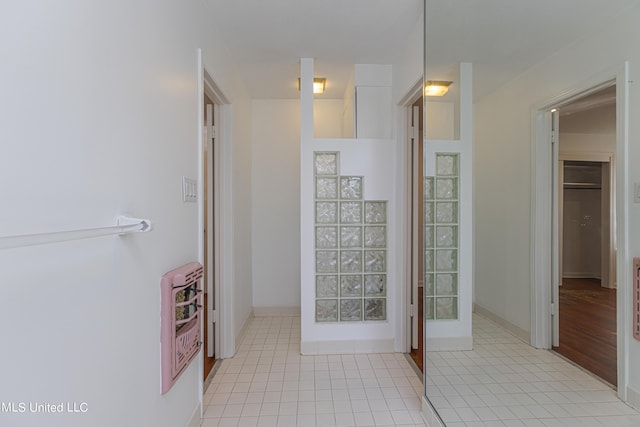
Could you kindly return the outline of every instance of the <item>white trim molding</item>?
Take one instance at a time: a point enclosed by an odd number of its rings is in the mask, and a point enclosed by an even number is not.
[[[426,397],[423,395],[421,400],[422,406],[422,415],[425,421],[427,426],[434,427],[446,427],[440,418],[437,412],[433,407]]]
[[[233,308],[233,267],[234,263],[233,256],[233,215],[232,208],[233,204],[232,179],[232,113],[229,99],[216,84],[204,65],[202,49],[197,49],[198,73],[198,166],[199,188],[203,188],[202,182],[203,176],[203,141],[202,137],[204,96],[205,88],[214,97],[213,101],[219,105],[219,121],[216,125],[217,139],[220,149],[220,158],[216,165],[220,171],[220,226],[221,234],[220,238],[219,281],[217,308],[220,314],[219,339],[219,348],[215,348],[217,358],[225,358],[232,357],[235,353],[235,346]],[[204,226],[202,200],[204,199],[200,193],[199,202],[199,212],[198,229],[202,230]],[[202,233],[198,232],[199,238],[199,257],[202,262],[204,255],[204,244]]]
[[[201,424],[202,416],[202,404],[198,403],[185,427],[199,427]]]
[[[473,312],[492,321],[505,329],[518,338],[525,342],[525,343],[529,344],[530,332],[527,331],[510,322],[495,314],[489,310],[475,303],[474,302]]]

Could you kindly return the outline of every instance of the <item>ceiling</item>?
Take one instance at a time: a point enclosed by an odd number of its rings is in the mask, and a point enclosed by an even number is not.
[[[322,96],[326,98],[342,98],[353,64],[392,64],[403,49],[416,25],[422,25],[422,0],[208,0],[212,11],[212,24],[218,29],[236,62],[252,98],[298,98],[299,57],[315,57],[315,75],[327,78],[327,91]],[[640,0],[427,0],[427,46],[428,78],[433,79],[452,79],[457,62],[471,62],[474,66],[474,99],[479,99],[563,47],[603,27],[630,8],[640,5]]]

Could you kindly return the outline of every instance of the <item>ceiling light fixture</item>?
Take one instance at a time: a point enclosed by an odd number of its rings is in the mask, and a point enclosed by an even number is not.
[[[424,94],[426,96],[444,96],[448,91],[449,86],[453,83],[450,81],[434,81],[428,80],[425,85]]]
[[[319,94],[324,92],[325,91],[326,83],[326,78],[314,78],[313,81],[313,93],[315,94]],[[302,79],[298,78],[298,90],[300,90],[301,84],[301,80]]]

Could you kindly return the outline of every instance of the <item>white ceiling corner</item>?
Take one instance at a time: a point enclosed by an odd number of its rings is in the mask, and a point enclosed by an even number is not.
[[[407,41],[411,30],[422,17],[422,0],[209,0],[213,16],[212,22],[218,29],[235,60],[252,98],[298,98],[297,79],[299,71],[299,57],[315,57],[315,75],[328,78],[326,98],[342,98],[346,81],[355,63],[393,64],[400,46]],[[601,28],[629,8],[639,6],[640,0],[481,0],[427,0],[427,42],[429,75],[436,77],[449,74],[458,62],[472,62],[474,67],[474,99],[482,97],[567,45]]]

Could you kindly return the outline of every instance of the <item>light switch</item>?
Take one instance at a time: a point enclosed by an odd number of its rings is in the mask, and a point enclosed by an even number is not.
[[[190,202],[192,203],[197,202],[197,181],[183,176],[182,179],[183,202]]]
[[[634,197],[633,199],[634,203],[640,203],[640,184],[639,182],[635,182],[637,183],[634,183]]]

